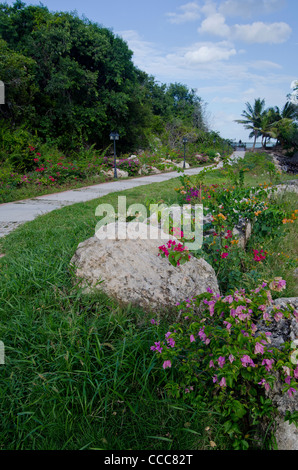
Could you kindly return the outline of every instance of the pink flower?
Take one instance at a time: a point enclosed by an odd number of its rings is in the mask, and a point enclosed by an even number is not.
[[[229,295],[222,300],[224,302],[232,303],[233,301],[233,296],[231,295]]]
[[[164,360],[163,367],[164,369],[169,368],[171,368],[171,361],[169,360],[165,361]]]
[[[250,357],[251,356],[245,355],[241,358],[242,365],[245,367],[249,366],[254,367],[255,367],[255,365],[253,361]]]
[[[269,371],[271,370],[273,365],[274,361],[273,359],[269,360],[271,359],[263,359],[262,364],[263,365],[265,365],[266,370]]]
[[[190,341],[191,343],[195,341],[195,339],[194,335],[190,335]]]
[[[256,325],[252,323],[251,325],[252,333],[254,334],[257,330],[257,326]]]
[[[203,342],[205,341],[207,336],[206,335],[204,332],[204,327],[199,331],[198,335]]]
[[[214,363],[211,359],[209,363],[209,368],[211,368],[215,367]]]
[[[219,385],[222,387],[226,387],[226,379],[223,377],[220,382]]]
[[[263,315],[263,319],[269,321],[270,320],[270,316],[269,316],[268,312],[264,312]]]
[[[271,290],[279,292],[285,289],[286,287],[286,281],[284,280],[280,277],[276,277],[269,285],[269,287]]]
[[[220,356],[218,359],[219,367],[222,368],[225,363],[225,357]]]
[[[265,379],[262,379],[261,382],[257,383],[263,385],[264,385],[266,391],[269,391],[270,390],[270,386],[269,383],[266,382]]]
[[[155,344],[154,342],[155,346],[151,346],[150,350],[151,349],[153,351],[159,351],[157,352],[161,353],[163,348],[161,346],[160,342],[155,342]]]
[[[213,383],[216,383],[217,381],[217,375],[215,375],[211,378],[213,378]]]
[[[222,259],[226,258],[228,255],[228,253],[222,253],[221,256]]]
[[[261,343],[257,342],[255,345],[255,348],[254,353],[257,354],[257,353],[264,354],[264,347]]]
[[[289,396],[292,397],[293,393],[297,392],[296,391],[296,389],[295,389],[291,387],[290,387],[287,393],[288,393]]]
[[[275,321],[277,322],[281,320],[282,320],[283,316],[284,315],[280,312],[277,312],[274,316]]]
[[[235,359],[235,357],[231,354],[230,353],[229,358],[230,363],[232,363]]]

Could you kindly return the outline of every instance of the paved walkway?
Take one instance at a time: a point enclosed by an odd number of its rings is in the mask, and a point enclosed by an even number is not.
[[[117,180],[72,190],[46,195],[24,200],[2,204],[0,204],[0,237],[4,236],[21,224],[33,220],[38,216],[74,203],[84,202],[102,197],[110,193],[117,192],[148,184],[161,182],[178,177],[181,173],[174,171],[171,172],[134,178],[126,180]],[[230,158],[235,161],[244,156],[245,151],[235,151]],[[190,175],[198,174],[204,167],[199,168],[193,168],[185,170],[185,174]],[[221,161],[216,168],[223,167]]]

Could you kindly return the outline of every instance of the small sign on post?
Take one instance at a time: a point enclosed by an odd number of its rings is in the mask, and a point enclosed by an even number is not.
[[[5,87],[4,83],[0,80],[0,104],[5,104]]]

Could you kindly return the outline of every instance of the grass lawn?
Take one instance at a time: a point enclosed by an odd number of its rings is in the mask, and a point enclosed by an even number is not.
[[[117,206],[118,192],[99,199],[66,207],[49,213],[21,226],[0,242],[0,252],[6,255],[0,259],[1,284],[0,291],[0,339],[5,343],[6,363],[1,368],[0,388],[1,412],[0,446],[2,450],[25,449],[54,449],[159,450],[212,449],[210,442],[216,442],[216,449],[231,449],[231,443],[223,431],[223,419],[207,405],[202,409],[194,409],[183,401],[167,398],[163,388],[167,371],[161,370],[150,347],[156,340],[155,332],[150,323],[150,318],[137,308],[121,308],[113,301],[100,292],[86,295],[75,285],[69,262],[79,243],[93,235],[96,223],[95,210],[98,204],[105,202]],[[177,201],[177,194],[173,189],[179,185],[179,179],[124,191],[120,195],[127,195],[127,204],[144,202],[149,198],[173,203]],[[290,257],[297,256],[297,240],[294,223],[283,241],[283,249]],[[277,256],[273,258],[267,274],[291,276],[291,272],[281,273],[283,269]],[[248,174],[248,182],[256,185],[264,180],[264,175],[254,173],[254,166]],[[211,183],[227,181],[227,176],[221,170],[215,174],[206,176]],[[295,283],[291,281],[283,296],[295,295]],[[295,195],[285,196],[282,203],[293,205]],[[160,332],[167,331],[167,319],[160,326]],[[273,240],[272,252],[280,248]]]

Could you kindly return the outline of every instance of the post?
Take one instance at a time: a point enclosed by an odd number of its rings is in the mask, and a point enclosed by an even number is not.
[[[119,140],[119,134],[116,132],[111,132],[110,135],[110,140],[113,140],[114,142],[114,178],[117,179],[117,175],[116,158],[116,140]]]
[[[183,140],[184,148],[184,158],[183,169],[185,169],[186,161],[186,146],[187,140],[184,136]]]
[[[117,174],[116,159],[116,141],[114,136],[114,178],[118,179],[117,178]]]

